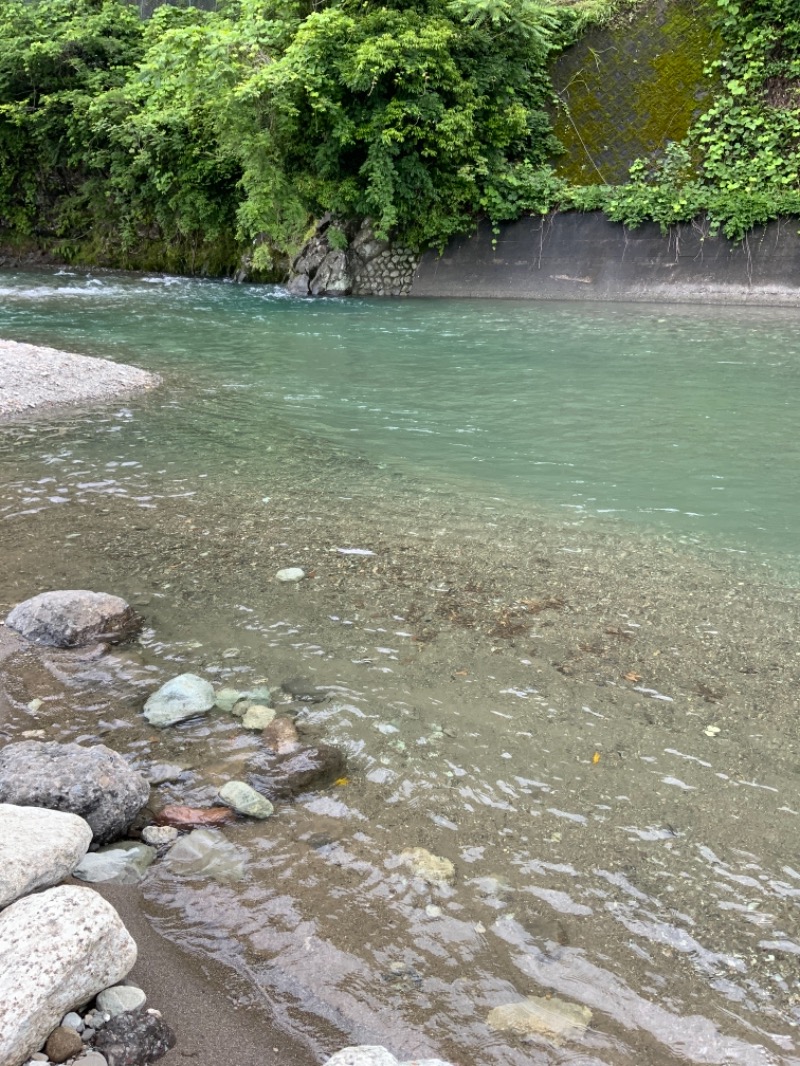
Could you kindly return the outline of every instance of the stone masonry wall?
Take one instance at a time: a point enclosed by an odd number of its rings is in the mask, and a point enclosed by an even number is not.
[[[325,217],[318,225],[313,235],[293,262],[287,288],[292,294],[308,296],[404,296],[409,294],[415,270],[421,256],[410,249],[375,238],[369,221],[334,225],[329,217]],[[342,234],[347,242],[347,248],[337,247]]]

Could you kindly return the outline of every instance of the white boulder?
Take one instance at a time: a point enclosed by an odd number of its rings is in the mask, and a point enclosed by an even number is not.
[[[0,1066],[18,1066],[40,1047],[65,1014],[88,1001],[102,990],[122,980],[134,965],[137,952],[135,944],[113,907],[91,889],[72,886],[60,886],[17,901],[0,914]]]
[[[25,807],[0,803],[0,908],[38,889],[58,884],[69,876],[88,850],[92,837],[92,829],[84,819],[74,814],[33,807]]]

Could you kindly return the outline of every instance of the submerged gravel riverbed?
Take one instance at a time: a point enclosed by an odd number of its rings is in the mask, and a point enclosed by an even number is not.
[[[16,651],[3,664],[3,733],[8,740],[38,729],[49,739],[108,743],[144,769],[164,761],[185,767],[180,779],[154,788],[154,803],[211,804],[223,781],[237,777],[261,740],[221,713],[158,732],[140,714],[146,696],[171,675],[192,670],[220,685],[281,684],[309,699],[285,697],[303,739],[337,744],[348,753],[348,778],[328,790],[280,806],[274,818],[224,830],[248,854],[245,881],[228,884],[182,877],[156,862],[142,883],[143,906],[161,933],[236,975],[216,992],[272,1019],[317,1058],[348,1042],[379,1042],[404,1057],[438,1054],[459,1063],[792,1064],[800,1062],[798,783],[798,592],[767,572],[608,523],[586,524],[496,501],[428,489],[327,448],[287,443],[271,468],[268,500],[254,471],[237,462],[229,479],[186,478],[185,472],[116,467],[102,479],[81,442],[123,424],[129,414],[103,414],[94,426],[65,423],[7,431],[21,465],[5,468],[0,496],[0,611],[42,588],[93,586],[124,596],[148,619],[141,642],[92,662]],[[592,1020],[562,1039],[495,1031],[486,1023],[491,1011],[529,996],[549,995],[589,1009]],[[455,864],[454,884],[431,885],[410,875],[400,853],[421,846]],[[287,587],[273,576],[288,565],[304,567],[309,579]]]

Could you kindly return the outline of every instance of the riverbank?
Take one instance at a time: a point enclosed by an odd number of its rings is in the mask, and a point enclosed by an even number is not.
[[[90,402],[105,402],[156,388],[161,379],[156,375],[132,366],[103,359],[70,353],[47,347],[0,339],[0,421],[26,418],[35,413],[57,410]]]

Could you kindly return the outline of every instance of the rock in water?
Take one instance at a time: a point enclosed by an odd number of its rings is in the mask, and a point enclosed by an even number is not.
[[[246,852],[227,840],[219,830],[209,829],[197,829],[175,843],[168,853],[167,861],[174,872],[187,877],[211,877],[221,882],[242,880],[245,875],[245,864]]]
[[[262,730],[272,723],[275,717],[276,713],[274,709],[261,705],[250,705],[242,717],[242,724],[244,728],[256,730]]]
[[[176,829],[189,829],[220,825],[228,823],[235,819],[234,813],[229,807],[195,808],[179,805],[167,805],[154,816],[154,820],[157,825],[172,827]]]
[[[238,781],[230,781],[220,789],[219,796],[222,801],[241,814],[261,820],[270,817],[274,811],[273,805],[265,798],[244,782]]]
[[[221,710],[229,713],[233,711],[235,704],[241,700],[245,699],[246,694],[244,692],[230,688],[222,688],[215,694],[215,706]]]
[[[209,682],[191,673],[186,673],[168,681],[149,697],[144,706],[144,715],[152,725],[162,728],[173,725],[211,710],[215,703],[215,696],[213,688]]]
[[[294,567],[280,569],[275,575],[277,580],[282,583],[293,583],[301,581],[306,577],[306,573],[302,568]]]
[[[154,847],[164,846],[173,843],[178,837],[178,829],[172,826],[159,826],[151,825],[146,827],[142,831],[142,839],[145,843]]]
[[[78,879],[92,883],[108,882],[122,884],[138,884],[156,857],[156,849],[145,844],[133,841],[122,841],[117,845],[87,854],[76,867],[73,875]]]
[[[578,1038],[583,1035],[592,1018],[592,1011],[585,1006],[562,1000],[558,998],[529,997],[518,1002],[494,1008],[487,1017],[489,1027],[498,1031],[507,1031],[522,1035],[541,1035],[558,1045],[565,1040]]]
[[[146,802],[149,794],[149,786],[146,780],[128,764],[122,756],[102,744],[91,747],[53,742],[26,741],[8,745],[0,751],[0,803],[8,803],[26,807],[39,807],[76,814],[85,819],[91,827],[95,844],[104,844],[122,836]]]
[[[337,1052],[325,1062],[324,1066],[450,1066],[450,1064],[441,1059],[420,1059],[398,1064],[398,1060],[386,1049],[380,1046],[363,1045],[347,1047]]]
[[[38,808],[0,804],[0,908],[36,889],[57,884],[68,876],[86,853],[92,840],[92,830],[86,821],[77,815]]]
[[[19,1064],[39,1048],[67,1012],[86,1002],[103,989],[123,979],[136,961],[136,946],[113,908],[95,892],[84,887],[60,886],[17,901],[0,914],[0,1064]]]
[[[414,874],[430,884],[443,884],[452,883],[455,878],[455,869],[451,861],[441,857],[436,856],[426,849],[422,848],[405,849],[401,854],[401,859],[412,868]]]
[[[174,1033],[158,1014],[143,1010],[121,1013],[113,1019],[97,1034],[93,1047],[104,1056],[109,1066],[143,1066],[164,1056],[168,1050],[175,1046],[176,1040]]]
[[[147,774],[147,779],[151,785],[159,785],[179,781],[191,769],[177,764],[161,763],[155,763],[151,765]]]
[[[346,773],[346,761],[344,755],[337,747],[321,744],[302,748],[276,758],[257,754],[251,761],[250,766],[260,772],[250,775],[251,785],[272,799],[288,799],[306,790],[325,788]]]
[[[347,1047],[337,1052],[327,1060],[324,1066],[398,1066],[398,1060],[386,1049],[380,1046],[363,1045]]]
[[[100,641],[111,643],[118,642],[134,634],[141,627],[141,620],[127,603],[119,597],[85,590],[70,590],[42,593],[18,605],[7,615],[6,624],[30,641],[40,645],[61,648],[73,648]]]
[[[299,747],[299,736],[296,728],[290,718],[280,717],[273,720],[264,730],[262,736],[266,749],[274,754],[286,754]]]

